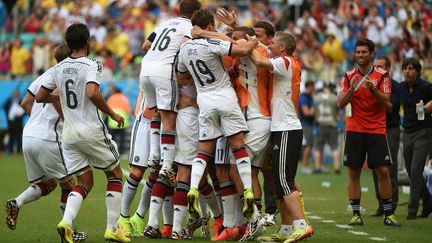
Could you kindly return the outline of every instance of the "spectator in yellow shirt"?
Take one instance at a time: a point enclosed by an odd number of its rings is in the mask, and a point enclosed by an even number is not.
[[[105,46],[107,50],[108,50],[120,59],[128,52],[128,48],[129,38],[125,33],[117,31],[116,27],[111,25],[108,29],[108,33],[105,42]]]
[[[12,78],[22,78],[27,72],[26,66],[26,62],[29,60],[30,54],[23,46],[22,48],[22,40],[18,38],[14,41],[14,45],[12,49],[11,56],[11,72]]]
[[[326,35],[326,39],[323,45],[322,49],[323,55],[330,58],[332,62],[338,63],[342,63],[345,59],[345,54],[342,47],[342,43],[340,40],[336,39],[334,34],[330,33]]]

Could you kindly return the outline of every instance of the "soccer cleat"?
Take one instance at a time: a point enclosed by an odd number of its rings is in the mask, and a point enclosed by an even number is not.
[[[174,240],[188,240],[192,239],[191,234],[190,236],[188,232],[186,231],[188,230],[182,230],[180,233],[173,231],[170,238]]]
[[[236,240],[241,240],[246,233],[248,228],[249,223],[245,223],[244,225],[240,226],[235,226],[236,229],[237,227],[239,231],[238,236]]]
[[[276,211],[272,214],[267,213],[265,217],[266,223],[265,221],[265,226],[271,227],[276,225],[276,217],[278,213],[278,209],[276,209]]]
[[[153,228],[152,226],[148,225],[147,225],[144,231],[144,235],[149,238],[155,239],[159,239],[163,236],[162,235],[159,229],[157,228]]]
[[[209,219],[205,217],[203,217],[203,222],[201,227],[201,231],[202,237],[205,237],[206,238],[210,236],[210,230]],[[216,225],[216,222],[215,223]]]
[[[17,219],[19,211],[19,208],[17,204],[15,199],[9,199],[5,204],[5,221],[7,225],[10,229],[15,230],[16,228]]]
[[[288,239],[289,236],[279,232],[278,232],[271,235],[265,236],[261,236],[257,238],[258,241],[263,242],[282,242]]]
[[[191,217],[191,219],[195,220],[200,219],[200,212],[198,204],[199,191],[196,188],[192,187],[191,187],[187,195],[188,205],[188,210]]]
[[[195,231],[195,230],[202,226],[204,222],[204,218],[199,218],[195,220],[190,219],[188,220],[187,231],[190,236],[194,236],[193,235]]]
[[[144,230],[144,219],[141,217],[136,213],[130,218],[130,223],[132,227],[132,235],[135,237],[141,237],[145,234],[143,234]]]
[[[251,187],[244,190],[244,202],[243,213],[245,216],[245,217],[249,218],[253,215],[254,211],[254,196],[252,188]]]
[[[124,243],[131,242],[130,238],[128,238],[128,234],[120,225],[116,233],[109,229],[106,229],[104,236],[104,237],[106,241],[119,242]]]
[[[164,225],[160,231],[161,233],[162,238],[167,239],[169,239],[172,233],[172,226],[170,225]]]
[[[148,167],[153,168],[157,167],[160,163],[160,156],[152,155],[153,154],[149,155],[148,159],[147,164]]]
[[[123,230],[129,234],[127,235],[131,235],[133,231],[133,229],[130,221],[130,217],[125,217],[121,215],[120,214],[119,220],[118,218],[117,224],[122,227]]]
[[[263,234],[264,234],[265,230],[264,224],[265,226],[265,221],[262,217],[258,215],[256,218],[256,220],[252,222],[250,221],[248,225],[247,229],[240,241],[253,240],[257,238],[259,236]]]
[[[159,178],[165,179],[168,183],[169,186],[174,187],[175,187],[177,183],[176,180],[176,173],[172,168],[170,169],[162,168],[159,172]]]
[[[67,221],[63,220],[62,221],[61,220],[57,226],[57,230],[61,240],[61,243],[73,243],[72,233],[72,229],[70,227],[66,222]]]
[[[351,220],[349,224],[347,225],[354,226],[362,225],[364,224],[362,219],[360,215],[354,214],[354,215]]]
[[[216,218],[214,222],[214,226],[213,230],[212,239],[217,237],[220,230],[223,226],[223,216]]]
[[[387,216],[384,217],[384,224],[388,226],[396,227],[400,227],[402,226],[398,223],[394,214]]]
[[[74,243],[84,242],[87,238],[87,236],[88,236],[86,232],[81,232],[77,231],[77,230],[75,226],[72,234],[72,238]]]
[[[212,241],[230,241],[235,240],[238,238],[239,230],[238,228],[224,228],[218,236],[214,238],[212,238]]]
[[[313,235],[313,228],[309,225],[305,226],[307,227],[302,228],[298,228],[293,230],[292,234],[284,241],[284,243],[288,243],[300,241]]]

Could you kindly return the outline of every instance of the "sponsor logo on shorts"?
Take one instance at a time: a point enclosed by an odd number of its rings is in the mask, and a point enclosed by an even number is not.
[[[279,146],[278,145],[274,145],[273,150],[279,150]]]
[[[389,154],[388,156],[387,154],[384,160],[390,160]]]
[[[134,158],[134,162],[138,162],[140,159],[140,157],[139,156],[135,156]]]
[[[206,133],[203,133],[202,136],[204,138],[208,137],[207,136]]]

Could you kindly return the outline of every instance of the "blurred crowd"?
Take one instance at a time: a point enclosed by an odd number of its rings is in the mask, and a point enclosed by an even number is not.
[[[277,29],[294,33],[298,39],[296,55],[301,58],[304,70],[302,77],[306,80],[318,80],[334,83],[341,77],[343,72],[352,67],[354,63],[354,51],[356,39],[366,37],[374,41],[378,48],[378,55],[387,55],[393,63],[392,78],[402,81],[401,62],[404,58],[413,57],[422,60],[426,78],[432,81],[432,57],[431,53],[432,27],[432,7],[429,0],[403,0],[399,1],[381,0],[268,0],[261,1],[247,0],[238,1],[203,0],[203,5],[211,9],[222,7],[235,12],[240,25],[252,26],[254,22],[263,20],[271,22]],[[2,44],[0,52],[0,74],[3,79],[37,76],[53,64],[53,47],[63,41],[63,33],[68,26],[76,22],[84,22],[89,26],[92,37],[91,56],[101,60],[105,67],[103,76],[104,80],[137,79],[140,60],[145,53],[141,50],[142,43],[160,22],[178,14],[177,0],[37,0],[33,1],[19,0],[3,27]],[[223,31],[225,27],[222,23],[217,23],[219,30]]]

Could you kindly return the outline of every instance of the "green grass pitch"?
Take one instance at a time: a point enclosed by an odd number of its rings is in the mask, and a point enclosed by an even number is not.
[[[306,241],[313,242],[372,242],[376,241],[395,242],[432,242],[432,215],[427,219],[419,219],[411,221],[404,220],[407,213],[406,204],[399,206],[396,214],[402,226],[401,228],[390,228],[383,225],[382,218],[368,216],[377,208],[370,171],[364,171],[362,178],[362,186],[370,188],[368,192],[363,192],[361,205],[365,210],[362,215],[366,225],[348,229],[342,228],[350,219],[352,213],[347,211],[348,200],[346,191],[347,173],[344,169],[342,175],[317,175],[309,176],[298,174],[297,179],[302,187],[307,211],[315,231],[314,235]],[[60,196],[59,187],[51,194],[21,208],[18,220],[17,229],[13,232],[6,226],[3,219],[0,228],[0,243],[13,242],[60,242],[56,230],[56,226],[60,219],[59,200]],[[104,242],[103,235],[106,224],[106,214],[104,193],[106,185],[106,180],[103,172],[95,170],[95,186],[83,204],[75,223],[80,230],[87,231],[89,236],[86,242]],[[3,205],[7,199],[15,197],[28,186],[23,156],[0,156],[0,201]],[[131,242],[174,242],[171,240],[151,240],[147,238],[134,238]],[[211,240],[202,238],[197,230],[193,242],[208,242]],[[132,206],[132,212],[136,209],[142,185]],[[407,203],[408,195],[400,193],[400,203]],[[330,187],[321,187],[323,181],[332,183]],[[267,229],[267,233],[276,233],[277,227]],[[123,160],[122,168],[127,169],[127,163]]]

